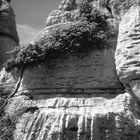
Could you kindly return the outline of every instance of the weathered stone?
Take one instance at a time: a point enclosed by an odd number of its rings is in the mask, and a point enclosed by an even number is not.
[[[117,93],[117,89],[120,93],[123,89],[116,75],[114,61],[114,54],[112,50],[94,50],[91,52],[82,54],[79,56],[70,56],[66,58],[55,59],[51,61],[48,63],[43,63],[35,67],[25,69],[23,75],[23,76],[20,87],[19,86],[18,92],[21,94],[31,94],[52,93],[82,93],[90,93],[97,92],[102,93],[100,92],[107,93],[105,92]]]
[[[126,84],[130,82],[131,80],[140,78],[140,61],[139,57],[140,47],[139,49],[140,41],[140,7],[138,6],[132,6],[130,10],[125,14],[120,24],[119,28],[118,43],[117,45],[115,57],[116,61],[116,67],[117,73],[122,83]]]
[[[7,36],[11,38],[17,42],[19,42],[18,33],[17,35],[16,26],[15,19],[15,15],[12,8],[11,7],[9,1],[5,0],[0,0],[0,35]]]
[[[15,69],[10,72],[11,73],[6,72],[4,68],[0,71],[0,97],[4,97],[5,98],[11,94],[14,90],[16,86],[16,84],[18,81],[20,77],[21,73],[21,72],[22,71],[18,70]]]
[[[13,11],[13,10],[10,5],[10,1],[4,0],[0,0],[0,71],[4,62],[5,63],[8,58],[10,58],[12,54],[11,51],[18,45],[19,41],[18,35],[17,33],[15,19],[15,15]]]
[[[10,38],[7,36],[0,35],[0,70],[2,68],[3,64],[3,62],[4,64],[6,60],[11,57],[13,49],[14,49],[17,44],[17,42],[16,42],[11,38]]]
[[[138,6],[139,4],[139,0],[117,0],[119,1],[115,0],[62,0],[62,1],[59,7],[59,10],[56,10],[52,11],[52,12],[47,19],[46,24],[48,26],[49,26],[60,23],[71,21],[76,21],[82,18],[82,14],[81,11],[83,7],[81,7],[81,4],[85,3],[90,5],[91,7],[91,13],[95,14],[94,13],[94,11],[95,9],[100,11],[102,14],[103,15],[107,17],[105,18],[114,18],[116,23],[115,24],[120,22],[123,16],[131,7],[132,6]]]
[[[32,67],[26,67],[22,72],[14,70],[8,73],[1,71],[0,80],[2,91],[11,92],[11,94],[16,87],[16,91],[8,101],[4,111],[11,117],[16,120],[16,130],[14,130],[14,140],[85,140],[136,140],[140,138],[140,121],[139,106],[138,102],[140,97],[139,91],[140,87],[139,74],[139,25],[140,21],[138,1],[127,0],[121,1],[123,0],[95,0],[97,1],[90,0],[86,1],[91,4],[93,9],[95,8],[105,11],[101,14],[106,14],[108,30],[112,33],[109,34],[108,41],[112,48],[104,49],[93,49],[92,51],[84,53],[80,53],[76,56],[72,55],[63,58],[59,58],[51,60],[47,63],[43,62]],[[42,31],[34,42],[35,44],[45,46],[47,41],[45,37],[49,32],[48,28],[53,28],[59,24],[63,25],[77,21],[77,17],[80,18],[79,5],[83,0],[63,0],[58,10],[53,12],[49,17],[47,21],[47,26],[51,26]],[[128,86],[125,93],[122,86],[117,78],[115,68],[115,59],[116,61],[116,67],[118,76],[123,84]],[[116,42],[116,33],[113,37],[112,32],[116,32],[119,23],[118,45]],[[117,47],[114,61],[114,51],[117,44]],[[8,89],[13,89],[10,91],[6,90]],[[17,82],[19,85],[15,86]]]
[[[133,93],[134,97],[135,99],[136,97],[136,99],[139,104],[140,98],[140,80],[132,80],[129,84],[130,87]]]
[[[110,95],[95,95],[95,94],[91,96],[78,94],[70,98],[69,95],[62,95],[62,94],[57,97],[50,97],[53,95],[49,95],[33,96],[32,99],[24,96],[16,97],[11,99],[6,111],[13,116],[19,116],[18,121],[16,125],[16,130],[14,136],[14,140],[32,140],[30,139],[39,140],[46,140],[44,139],[53,140],[57,140],[61,139],[62,140],[66,139],[70,140],[72,139],[79,140],[87,140],[92,139],[96,140],[107,139],[114,140],[112,139],[119,140],[128,140],[137,139],[140,126],[140,123],[137,117],[138,115],[138,109],[135,105],[135,101],[133,99],[129,94],[126,93],[118,96]]]
[[[92,13],[88,13],[89,14],[94,15],[95,9],[100,11],[101,9],[97,8],[99,7],[99,2],[94,1],[92,0],[88,1],[84,0],[63,0],[60,5],[59,8],[59,10],[55,10],[51,12],[51,13],[47,19],[46,24],[46,26],[50,26],[56,24],[58,24],[66,22],[73,22],[77,21],[81,19],[82,21],[83,17],[83,14],[88,14],[86,13],[88,12],[86,11],[90,11]],[[110,17],[111,16],[109,12],[104,7],[104,12],[102,9],[102,11],[105,15]],[[87,8],[84,6],[85,4],[87,7]],[[84,8],[86,9],[83,9]]]

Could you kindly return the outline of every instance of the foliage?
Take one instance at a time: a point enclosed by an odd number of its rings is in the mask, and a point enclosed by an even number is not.
[[[53,58],[70,55],[70,54],[75,55],[76,55],[81,52],[86,51],[86,52],[92,49],[102,49],[105,47],[105,43],[106,33],[104,30],[104,28],[96,23],[82,22],[75,22],[73,23],[58,25],[54,28],[51,28],[47,34],[39,39],[35,44],[30,44],[22,46],[16,47],[14,52],[14,56],[9,60],[6,62],[5,66],[7,70],[10,70],[15,67],[29,66],[31,64],[35,64],[44,61],[48,61]]]
[[[79,12],[80,14],[77,20],[78,21],[73,22],[58,24],[53,27],[49,28],[47,32],[42,34],[41,35],[34,44],[22,45],[15,48],[13,57],[7,61],[6,65],[5,63],[6,70],[10,70],[14,68],[14,67],[18,67],[19,68],[29,66],[32,64],[37,64],[44,61],[47,62],[53,58],[57,58],[65,56],[73,55],[77,55],[82,52],[87,52],[91,50],[92,49],[102,49],[107,48],[107,37],[108,33],[106,29],[107,25],[105,18],[101,13],[101,12],[92,6],[89,2],[89,0],[84,0],[80,2],[79,7]]]
[[[4,108],[0,108],[0,140],[13,140],[14,138],[13,139],[13,135],[15,128],[15,122],[9,115],[4,112]],[[0,98],[0,103],[2,107],[2,101]]]
[[[106,20],[105,17],[106,19],[105,15],[102,14],[101,11],[98,10],[100,9],[94,8],[93,7],[88,1],[89,0],[86,0],[84,1],[79,4],[80,14],[79,20],[83,21],[94,22],[95,22],[99,24],[106,25]]]

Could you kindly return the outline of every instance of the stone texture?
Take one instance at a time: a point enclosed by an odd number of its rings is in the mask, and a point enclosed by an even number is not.
[[[11,7],[10,3],[8,2],[10,1],[4,0],[0,0],[0,33],[1,35],[8,36],[17,42],[19,41],[18,35],[16,30],[15,15],[12,8]]]
[[[11,99],[7,107],[7,113],[13,116],[19,116],[16,126],[16,130],[14,136],[14,140],[33,140],[31,139],[38,140],[77,140],[101,140],[105,139],[114,140],[135,140],[138,138],[138,134],[140,126],[140,123],[138,117],[138,108],[135,103],[132,97],[127,93],[116,96],[112,95],[101,95],[103,94],[97,95],[93,94],[92,96],[78,94],[77,96],[69,97],[69,95],[61,95],[54,97],[54,95],[47,95],[33,96],[31,100],[30,97],[22,96]]]
[[[126,11],[124,15],[122,15],[122,19],[120,23],[119,28],[118,41],[115,56],[116,66],[117,74],[120,80],[124,85],[131,95],[135,100],[137,103],[139,107],[140,103],[140,79],[139,81],[140,77],[140,47],[139,49],[140,41],[140,6],[136,4],[135,5],[131,5],[131,7]]]
[[[94,12],[95,9],[100,11],[104,14],[102,15],[106,15],[107,17],[111,17],[111,15],[110,11],[107,10],[109,9],[104,8],[102,9],[99,2],[100,0],[95,1],[93,0],[62,0],[61,4],[60,5],[58,10],[56,10],[52,11],[48,18],[47,18],[46,22],[46,26],[49,26],[62,23],[67,22],[73,22],[81,19],[83,15],[83,8],[85,4],[89,5],[91,9],[91,14],[94,14],[95,10]],[[89,10],[87,9],[89,8],[85,9],[85,10]]]
[[[131,7],[131,8],[124,16],[120,24],[119,28],[118,43],[117,45],[115,58],[116,60],[116,67],[117,73],[121,81],[125,84],[130,82],[131,80],[136,79],[140,77],[140,62],[139,55],[140,49],[139,47],[140,43],[139,39],[140,41],[140,7],[138,6],[134,7]]]
[[[18,81],[20,77],[21,73],[21,72],[22,71],[18,70],[15,69],[10,72],[11,73],[6,72],[4,68],[0,71],[0,97],[6,98],[6,97],[10,95],[8,94],[11,94],[14,90],[16,86],[16,84]]]
[[[11,9],[10,1],[4,0],[0,0],[0,70],[2,67],[3,63],[5,63],[7,59],[11,57],[12,53],[9,51],[11,51],[18,45],[19,41],[18,35],[17,33],[15,19],[15,15],[12,8]]]
[[[19,94],[26,94],[24,93],[31,94],[52,93],[56,93],[54,92],[61,93],[59,92],[66,93],[71,93],[75,92],[84,93],[102,92],[104,93],[108,92],[113,93],[113,92],[117,93],[117,89],[120,93],[123,89],[116,75],[114,61],[114,53],[110,50],[93,50],[92,52],[88,53],[81,54],[80,57],[76,56],[70,56],[66,58],[55,59],[46,64],[44,63],[37,66],[33,68],[28,68],[24,70],[23,77],[20,86],[18,90]]]
[[[16,42],[11,38],[10,38],[7,36],[0,35],[0,70],[2,68],[3,64],[7,59],[11,57],[13,49],[14,49],[17,44],[17,42]]]
[[[82,16],[81,9],[80,5],[83,3],[87,3],[91,6],[92,10],[91,10],[93,14],[95,9],[99,10],[102,14],[103,15],[105,15],[107,19],[111,19],[110,18],[114,19],[116,23],[113,24],[119,24],[124,14],[133,6],[139,5],[139,0],[62,0],[61,4],[60,5],[58,10],[53,10],[49,16],[46,21],[46,25],[49,26],[60,23],[72,21],[76,21],[80,19]]]
[[[63,0],[60,5],[59,8],[59,10],[56,10],[52,11],[48,18],[47,17],[46,25],[49,26],[56,24],[65,22],[72,21],[76,20],[80,15],[79,8],[77,6],[77,1],[73,0]]]
[[[0,97],[6,97],[13,91],[19,76],[19,74],[17,70],[14,70],[10,72],[12,73],[7,73],[4,68],[2,68],[4,63],[5,63],[7,59],[11,57],[13,49],[18,45],[19,41],[18,35],[16,30],[15,15],[13,10],[10,4],[10,0],[0,0],[0,71],[1,69],[0,76]]]
[[[138,79],[136,80],[132,80],[129,84],[130,87],[132,91],[134,97],[137,101],[139,105],[140,97],[140,80]]]
[[[108,29],[111,33],[117,30],[119,25],[119,29],[118,42],[116,43],[117,38],[111,34],[108,40],[113,48],[98,50],[94,50],[88,53],[82,54],[78,57],[70,56],[63,59],[55,59],[50,61],[50,63],[41,63],[33,67],[28,67],[22,72],[15,69],[9,73],[2,69],[0,76],[1,90],[4,95],[11,93],[16,86],[16,83],[21,79],[15,96],[9,99],[5,111],[12,119],[16,120],[16,129],[14,130],[14,140],[93,140],[136,140],[140,139],[140,118],[139,109],[140,111],[139,100],[140,97],[139,92],[140,87],[139,74],[139,25],[140,21],[138,1],[126,0],[106,0],[98,1],[88,0],[88,2],[93,5],[93,9],[98,7],[108,17],[107,22],[109,27]],[[40,41],[48,32],[48,28],[53,28],[56,24],[69,23],[77,20],[77,17],[80,15],[78,6],[83,0],[63,0],[58,10],[52,13],[47,20],[47,26],[52,26],[46,28],[37,38],[34,43]],[[123,88],[116,75],[115,65],[116,60],[116,68],[119,79],[124,85],[126,89],[126,93]],[[114,59],[114,53],[116,45],[115,60]],[[43,45],[45,45],[45,39]]]

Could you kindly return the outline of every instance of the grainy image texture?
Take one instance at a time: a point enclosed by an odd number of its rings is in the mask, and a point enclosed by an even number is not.
[[[0,0],[0,69],[1,67],[0,76],[0,140],[140,140],[140,46],[140,0],[63,0],[57,10],[52,11],[46,21],[46,26],[36,37],[34,41],[25,45],[19,45],[19,40],[17,32],[14,13],[10,5],[10,1],[6,0]]]

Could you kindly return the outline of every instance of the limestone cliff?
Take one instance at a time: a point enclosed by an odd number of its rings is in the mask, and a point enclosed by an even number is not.
[[[12,52],[15,47],[19,44],[19,40],[16,27],[15,16],[14,12],[10,4],[10,1],[8,0],[0,0],[0,70],[2,69],[3,65],[6,61],[6,60],[12,56]],[[3,69],[0,73],[0,81],[3,81],[3,82],[0,83],[1,85],[0,91],[0,96],[4,95],[5,96],[11,92],[11,90],[12,88],[13,90],[15,81],[12,79],[10,74],[6,74]],[[5,82],[8,76],[11,80],[8,80],[6,83],[6,85],[4,84],[4,80]]]
[[[18,35],[16,30],[15,15],[10,5],[10,0],[0,0],[0,70],[2,70],[0,73],[0,112],[0,139],[5,140],[10,138],[11,140],[13,136],[13,131],[15,128],[15,124],[12,120],[9,115],[5,113],[3,107],[5,100],[14,87],[15,83],[15,82],[13,79],[12,74],[4,72],[4,68],[2,71],[3,64],[7,61],[6,60],[12,56],[11,50],[12,51],[18,45],[19,41]],[[2,97],[4,98],[1,98]]]
[[[2,96],[9,95],[8,100],[2,102],[6,114],[14,120],[13,137],[14,140],[97,140],[136,140],[140,139],[139,86],[139,22],[139,1],[129,0],[63,0],[58,10],[53,11],[47,19],[46,27],[36,38],[33,43],[16,48],[13,58],[8,61],[6,66],[1,72],[0,79]]]
[[[119,30],[118,41],[115,55],[116,63],[116,68],[118,76],[119,77],[121,82],[132,92],[133,96],[137,98],[139,103],[140,100],[139,87],[140,70],[139,72],[140,67],[140,63],[139,54],[140,50],[139,47],[140,43],[139,39],[140,35],[140,5],[134,5],[125,13],[121,21],[119,26]]]
[[[10,4],[10,1],[6,0],[0,0],[0,70],[2,65],[11,55],[10,52],[11,51],[18,45],[19,41],[18,35],[16,30],[15,15],[12,8]]]

